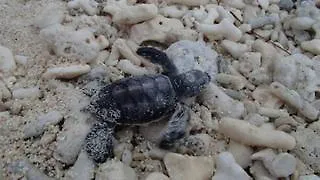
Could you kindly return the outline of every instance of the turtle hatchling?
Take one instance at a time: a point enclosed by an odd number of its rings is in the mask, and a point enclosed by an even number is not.
[[[163,117],[171,115],[166,129],[162,131],[161,138],[159,145],[162,148],[170,148],[177,140],[182,138],[185,134],[185,130],[190,116],[189,109],[181,103],[183,99],[196,96],[202,91],[211,80],[208,74],[199,70],[192,70],[185,73],[178,74],[177,69],[164,52],[150,47],[142,47],[137,50],[137,54],[149,59],[154,63],[161,65],[164,73],[160,74],[147,75],[124,78],[103,87],[96,94],[92,96],[91,101],[86,109],[96,117],[97,121],[88,134],[85,143],[85,149],[89,156],[97,163],[104,163],[108,158],[113,157],[113,138],[115,126],[120,125],[139,125],[155,121]]]

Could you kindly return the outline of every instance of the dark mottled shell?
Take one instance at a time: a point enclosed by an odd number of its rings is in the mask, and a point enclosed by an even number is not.
[[[106,121],[113,121],[120,124],[136,124],[147,123],[166,115],[174,109],[176,102],[177,104],[176,94],[168,77],[164,75],[159,74],[157,75],[148,75],[126,78],[113,83],[101,89],[96,98],[93,98],[91,103],[96,110],[96,115]]]

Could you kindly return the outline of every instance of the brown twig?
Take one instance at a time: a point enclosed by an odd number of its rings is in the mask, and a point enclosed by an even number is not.
[[[288,54],[291,55],[292,53],[288,50],[282,47],[273,41],[272,40],[269,40],[265,42],[269,42],[273,45],[282,50]],[[265,40],[263,39],[265,38],[253,30],[250,30],[252,31],[246,33],[251,34],[253,35],[257,38]],[[234,18],[242,24],[243,24],[243,21],[238,18],[231,10],[230,12]]]

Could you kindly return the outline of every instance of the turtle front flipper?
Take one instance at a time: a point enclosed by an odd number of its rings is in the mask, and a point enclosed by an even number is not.
[[[108,158],[112,158],[114,155],[113,156],[113,151],[114,125],[110,123],[106,122],[96,122],[98,123],[94,124],[91,130],[88,134],[85,140],[85,149],[90,158],[91,158],[97,163],[101,163],[105,162]]]
[[[169,121],[166,129],[162,132],[161,137],[162,135],[161,140],[159,146],[162,148],[167,149],[172,147],[176,141],[184,137],[185,133],[190,117],[190,111],[185,105],[179,104],[178,104],[175,111]]]
[[[165,53],[155,48],[149,47],[142,47],[138,49],[136,53],[139,55],[149,59],[152,63],[154,63],[158,64],[162,66],[164,71],[163,74],[167,75],[168,76],[176,75],[177,73],[178,72],[176,67],[168,57]]]

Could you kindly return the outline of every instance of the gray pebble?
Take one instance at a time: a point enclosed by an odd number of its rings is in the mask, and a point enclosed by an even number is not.
[[[283,9],[289,11],[293,8],[294,4],[292,0],[280,0],[279,4],[277,5],[281,8],[279,9]]]
[[[19,160],[14,162],[9,165],[8,170],[10,173],[17,174],[21,174],[25,176],[27,180],[53,180],[53,178],[51,178],[46,175],[38,169],[33,166],[26,160]]]

